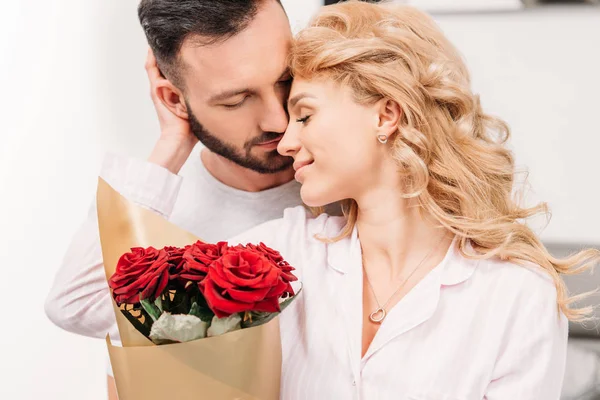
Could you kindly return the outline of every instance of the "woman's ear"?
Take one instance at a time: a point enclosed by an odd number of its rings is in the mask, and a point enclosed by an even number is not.
[[[161,103],[174,114],[179,117],[186,120],[188,119],[188,114],[186,102],[182,92],[167,79],[161,78],[155,82],[155,92],[153,98]],[[161,105],[157,104],[158,108]]]
[[[383,99],[379,102],[378,113],[377,135],[389,137],[396,132],[401,121],[402,114],[402,110],[398,103],[392,100],[387,99]]]

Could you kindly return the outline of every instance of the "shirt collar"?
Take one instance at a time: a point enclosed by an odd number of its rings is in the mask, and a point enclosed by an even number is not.
[[[462,255],[459,248],[460,240],[457,235],[455,236],[444,259],[438,267],[443,267],[443,272],[441,282],[442,286],[447,286],[456,285],[464,282],[470,278],[474,272],[479,260],[469,259]],[[467,248],[472,249],[469,241],[467,241]]]
[[[447,286],[456,285],[464,282],[471,277],[479,261],[475,259],[469,259],[462,255],[459,248],[459,238],[455,236],[444,258],[441,262],[435,269],[441,269],[442,276],[440,282],[442,286]],[[342,274],[346,274],[349,267],[354,264],[350,261],[355,257],[361,257],[361,252],[356,225],[349,237],[327,245],[327,254],[328,266],[333,269]],[[326,238],[332,238],[339,235],[346,223],[345,217],[330,217],[323,231],[322,236]],[[467,240],[467,250],[472,249],[470,244]],[[361,262],[356,265],[362,265]]]
[[[327,249],[327,258],[328,266],[338,272],[343,274],[347,273],[353,257],[361,257],[361,252],[357,229],[355,225],[350,236],[336,242],[328,244]],[[339,235],[342,231],[346,223],[345,217],[329,217],[321,235],[323,238],[333,238]]]

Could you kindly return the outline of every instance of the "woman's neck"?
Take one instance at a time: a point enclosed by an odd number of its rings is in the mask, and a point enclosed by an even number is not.
[[[417,201],[413,199],[405,199],[400,196],[398,190],[390,190],[389,192],[381,191],[358,201],[358,212],[357,227],[365,264],[372,268],[376,267],[380,272],[389,274],[390,280],[395,281],[409,273],[429,254],[429,262],[445,254],[451,241],[452,236],[445,228],[441,227],[419,207]],[[380,268],[388,269],[381,272]]]

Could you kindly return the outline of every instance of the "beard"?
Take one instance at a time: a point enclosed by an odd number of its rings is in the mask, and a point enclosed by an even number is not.
[[[242,167],[256,172],[262,174],[271,174],[286,170],[291,167],[293,163],[293,158],[281,155],[275,150],[265,152],[263,156],[256,156],[251,152],[254,145],[273,140],[281,136],[281,133],[271,132],[263,132],[263,134],[247,142],[239,149],[223,141],[213,134],[206,130],[193,113],[189,104],[186,102],[190,127],[191,131],[206,148],[226,159]]]

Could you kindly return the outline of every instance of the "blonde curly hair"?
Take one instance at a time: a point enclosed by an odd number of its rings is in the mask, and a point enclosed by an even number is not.
[[[526,266],[534,264],[542,267],[552,278],[556,286],[558,307],[570,320],[583,321],[592,310],[588,308],[571,308],[572,304],[584,295],[569,297],[561,275],[581,272],[600,260],[600,250],[589,249],[563,259],[553,257],[524,220],[538,214],[550,215],[546,203],[527,208],[520,206],[513,196],[515,169],[513,154],[504,146],[511,133],[505,122],[483,112],[478,96],[471,92],[469,73],[460,55],[429,16],[409,6],[350,1],[322,8],[309,25],[297,35],[290,53],[290,67],[294,77],[306,79],[327,78],[351,88],[358,104],[371,104],[382,99],[390,99],[399,103],[403,113],[397,132],[389,139],[407,187],[406,198],[414,198],[422,209],[439,223],[458,236],[460,252],[468,258],[498,258]],[[347,237],[354,228],[359,213],[355,200],[346,200],[344,206],[347,223],[341,234],[332,241]],[[474,251],[469,251],[469,243]]]

